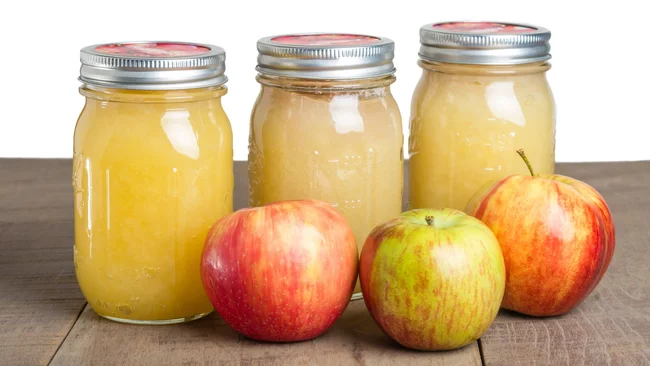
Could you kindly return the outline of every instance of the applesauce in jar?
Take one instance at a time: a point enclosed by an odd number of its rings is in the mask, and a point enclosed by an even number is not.
[[[554,172],[555,130],[555,104],[546,76],[549,69],[550,32],[544,28],[523,25],[479,22],[456,22],[424,25],[420,32],[422,45],[419,64],[424,71],[412,98],[409,146],[409,208],[446,207],[463,210],[471,197],[485,184],[513,174],[526,174],[527,170],[515,150],[523,148],[538,172],[549,174]]]
[[[265,38],[258,42],[258,81],[261,85],[261,90],[252,112],[249,147],[249,200],[251,206],[258,206],[281,200],[304,199],[317,199],[330,203],[344,215],[354,231],[359,251],[373,227],[401,214],[402,205],[403,171],[403,137],[400,112],[389,88],[394,81],[393,42],[384,38],[358,35],[336,34],[311,34],[282,36]],[[358,283],[353,298],[360,298],[361,291]]]
[[[81,92],[87,100],[77,123],[74,139],[73,177],[75,234],[74,261],[78,282],[88,303],[97,314],[115,321],[144,324],[164,324],[187,321],[209,314],[213,309],[204,291],[200,276],[200,260],[206,235],[212,224],[232,211],[233,172],[232,161],[232,134],[230,124],[221,104],[221,97],[225,94],[224,51],[216,46],[179,43],[149,42],[92,46],[82,49]]]

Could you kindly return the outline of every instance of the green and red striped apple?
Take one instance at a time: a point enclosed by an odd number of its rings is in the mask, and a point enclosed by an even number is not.
[[[445,350],[459,348],[476,340],[486,331],[496,316],[503,297],[505,282],[504,260],[495,236],[482,222],[457,210],[447,209],[438,210],[419,209],[410,211],[374,229],[365,242],[361,254],[359,271],[364,300],[371,315],[383,331],[403,346],[420,350]]]

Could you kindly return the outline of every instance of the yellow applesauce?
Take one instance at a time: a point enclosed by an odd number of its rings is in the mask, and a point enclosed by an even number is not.
[[[258,206],[281,200],[302,199],[317,199],[330,203],[342,213],[352,227],[360,251],[367,236],[375,226],[399,215],[402,207],[403,169],[403,137],[400,113],[389,87],[395,78],[391,76],[371,80],[351,81],[322,81],[289,79],[259,75],[257,80],[263,85],[252,114],[249,147],[249,197],[251,206]],[[358,282],[355,291],[357,298],[361,290]]]
[[[541,28],[495,23],[447,23],[423,26],[421,34],[422,45],[420,65],[424,71],[412,98],[409,145],[409,208],[451,208],[463,210],[473,194],[488,182],[501,179],[511,174],[527,174],[527,168],[515,150],[523,148],[538,172],[544,174],[554,173],[555,155],[555,109],[553,97],[545,74],[550,68],[547,51],[549,33]],[[513,54],[543,60],[536,62],[517,63],[520,59],[513,59]],[[460,49],[451,51],[444,43],[453,40]],[[513,48],[531,40],[533,47],[519,49]],[[425,58],[450,60],[450,62],[431,61]],[[492,44],[491,37],[502,37]],[[449,38],[460,34],[461,38]]]
[[[133,322],[154,321],[171,322],[194,318],[212,312],[212,307],[203,289],[200,274],[200,260],[206,235],[212,224],[232,211],[233,174],[232,169],[232,133],[228,119],[221,105],[220,97],[227,92],[223,87],[170,91],[147,91],[119,90],[84,86],[79,90],[87,99],[75,129],[73,172],[75,234],[74,262],[80,287],[90,306],[100,315],[114,319]]]

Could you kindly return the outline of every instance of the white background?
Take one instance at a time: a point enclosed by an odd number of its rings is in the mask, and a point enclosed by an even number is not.
[[[4,1],[0,8],[0,69],[2,73],[0,116],[0,157],[71,157],[74,125],[85,100],[78,93],[79,49],[90,44],[131,40],[174,40],[218,44],[226,49],[229,93],[224,97],[224,106],[233,126],[235,145],[235,160],[246,160],[249,116],[259,88],[255,80],[256,40],[263,36],[296,32],[350,32],[390,37],[396,42],[397,81],[392,88],[402,111],[405,135],[408,131],[411,95],[421,72],[416,63],[419,45],[418,30],[424,23],[452,20],[492,20],[532,23],[552,30],[552,67],[549,77],[558,108],[556,157],[558,161],[650,160],[650,111],[649,38],[647,34],[647,12],[641,8],[647,0],[625,0],[603,3],[596,1],[497,1],[468,0],[460,1],[417,1],[393,0],[388,2],[351,0],[295,1],[268,0],[264,2],[237,0],[183,1],[112,1],[74,2],[52,1]]]

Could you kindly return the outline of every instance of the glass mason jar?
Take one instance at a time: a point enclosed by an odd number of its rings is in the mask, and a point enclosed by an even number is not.
[[[281,200],[316,199],[331,203],[344,215],[354,231],[359,251],[369,233],[375,226],[400,214],[402,206],[403,170],[403,136],[400,113],[389,87],[395,81],[393,59],[394,43],[388,39],[368,36],[337,34],[312,34],[308,35],[292,35],[263,38],[258,43],[258,81],[262,87],[252,113],[249,146],[249,200],[251,206],[258,206]],[[361,290],[358,282],[352,298],[360,298]]]
[[[471,197],[485,184],[515,174],[527,174],[527,169],[516,151],[523,148],[538,173],[554,173],[555,127],[555,104],[545,73],[552,67],[548,64],[550,31],[539,27],[494,23],[470,23],[431,24],[423,26],[420,31],[422,45],[419,64],[424,71],[412,98],[409,146],[409,208],[446,207],[463,210]]]
[[[205,239],[209,229],[216,220],[232,212],[233,172],[231,126],[221,104],[221,97],[226,94],[224,69],[225,53],[221,48],[209,45],[153,43],[112,44],[86,47],[81,52],[81,93],[87,101],[75,128],[73,171],[75,240],[74,261],[78,281],[85,298],[96,313],[109,319],[130,323],[163,324],[188,321],[209,314],[213,309],[203,289],[200,274],[200,260]]]

